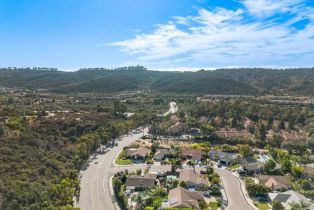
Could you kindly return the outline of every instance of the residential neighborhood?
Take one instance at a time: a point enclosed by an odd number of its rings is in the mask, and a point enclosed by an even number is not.
[[[223,170],[231,174],[241,184],[240,192],[244,194],[248,194],[247,201],[251,205],[250,209],[271,209],[273,204],[280,202],[284,209],[293,209],[292,204],[302,206],[306,209],[314,209],[311,199],[293,190],[295,185],[299,180],[310,185],[308,189],[312,189],[313,185],[313,178],[311,174],[311,164],[301,174],[291,173],[284,170],[282,165],[277,163],[278,160],[274,159],[269,150],[261,150],[252,148],[248,145],[242,146],[229,146],[223,145],[212,147],[210,145],[202,143],[184,143],[185,147],[169,147],[169,142],[156,141],[149,139],[138,140],[129,147],[125,148],[126,155],[123,161],[130,160],[129,170],[123,171],[116,174],[114,179],[123,190],[123,195],[119,194],[126,206],[132,206],[132,209],[179,209],[183,208],[188,209],[223,209],[227,207],[228,203],[227,191],[219,175],[216,170]],[[146,169],[131,173],[132,165],[142,164],[146,165]],[[298,168],[292,170],[302,170],[301,166]],[[115,163],[119,163],[118,159]],[[140,164],[137,160],[141,160]],[[154,194],[158,192],[158,196]]]

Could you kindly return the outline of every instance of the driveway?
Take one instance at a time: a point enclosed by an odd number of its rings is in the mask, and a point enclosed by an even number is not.
[[[113,148],[109,152],[97,156],[94,160],[90,161],[89,166],[87,166],[86,170],[81,171],[81,180],[80,185],[81,187],[79,203],[75,205],[83,210],[113,210],[117,208],[109,188],[110,177],[119,171],[129,170],[144,169],[147,167],[145,164],[141,165],[121,166],[114,166],[113,161],[122,149],[138,139],[144,134],[142,133],[139,134],[134,134],[120,137],[118,142],[117,140],[118,146]],[[224,185],[228,200],[227,210],[254,210],[247,201],[242,192],[239,180],[228,171],[219,168],[215,168],[216,171],[220,176]],[[145,135],[149,129],[145,129],[144,133]],[[159,166],[152,166],[158,168]]]
[[[255,210],[248,202],[242,192],[240,182],[235,176],[231,174],[231,172],[219,168],[215,168],[215,170],[220,176],[224,186],[224,188],[226,192],[228,201],[228,205],[225,210]]]
[[[127,136],[123,136],[118,139],[121,141],[116,141],[118,144],[118,146],[113,148],[105,154],[98,155],[95,160],[91,161],[89,165],[85,171],[81,171],[81,180],[80,184],[81,188],[80,194],[80,198],[77,206],[83,210],[114,210],[115,206],[110,192],[109,191],[109,182],[110,178],[115,172],[126,169],[129,169],[129,167],[119,167],[115,168],[113,161],[120,151],[126,146],[130,144],[140,138],[143,134],[143,132],[139,134],[134,134]],[[143,168],[144,166],[138,167],[132,167],[132,169]],[[146,134],[148,130],[146,128],[144,132]]]

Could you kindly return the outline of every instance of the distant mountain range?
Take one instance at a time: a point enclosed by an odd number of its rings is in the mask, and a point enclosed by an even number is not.
[[[258,68],[250,69],[222,69],[206,71],[202,70],[195,72],[172,72],[152,71],[140,66],[119,68],[111,70],[99,68],[89,69],[84,69],[74,72],[65,72],[54,69],[43,69],[37,68],[33,69],[5,68],[0,69],[0,86],[11,87],[16,87],[32,89],[48,89],[55,92],[112,92],[130,90],[151,90],[164,92],[185,93],[210,94],[239,94],[252,95],[271,94],[280,95],[284,94],[297,95],[314,95],[314,68],[292,69],[277,70],[273,69],[262,69]]]

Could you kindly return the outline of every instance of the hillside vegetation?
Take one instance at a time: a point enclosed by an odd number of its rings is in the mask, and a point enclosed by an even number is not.
[[[0,69],[0,86],[11,87],[17,87],[33,89],[48,89],[55,92],[112,92],[130,90],[152,90],[164,92],[188,93],[211,94],[246,94],[250,95],[269,94],[273,94],[280,95],[284,94],[297,95],[314,95],[314,68],[302,69],[287,69],[283,70],[265,69],[221,69],[213,71],[207,71],[203,70],[195,72],[164,72],[148,70],[140,66],[134,66],[109,70],[100,68],[88,69],[84,69],[74,72],[68,72],[58,71],[54,69],[7,69]]]

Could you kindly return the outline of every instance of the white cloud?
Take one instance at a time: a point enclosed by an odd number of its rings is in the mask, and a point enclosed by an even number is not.
[[[313,8],[305,7],[300,0],[243,0],[242,2],[245,7],[234,10],[223,8],[217,8],[211,11],[204,9],[200,9],[197,16],[179,17],[175,17],[166,24],[158,24],[153,32],[139,34],[134,38],[110,44],[121,47],[124,51],[136,57],[139,62],[147,64],[151,66],[162,66],[166,67],[183,66],[251,66],[270,65],[274,66],[281,62],[283,66],[298,64],[302,65],[302,59],[304,59],[304,64],[309,64],[310,62],[308,57],[313,55],[314,51],[314,31]],[[308,19],[308,24],[302,29],[297,30],[291,26],[298,21]],[[290,17],[284,20],[278,21],[278,17],[270,18],[276,14],[282,14],[289,13]],[[293,56],[299,60],[291,59]],[[251,18],[245,19],[251,15]]]
[[[299,6],[301,6],[302,2],[302,0],[243,0],[242,2],[251,14],[253,14],[259,17],[268,17],[273,15],[276,13],[295,12],[297,11]]]

